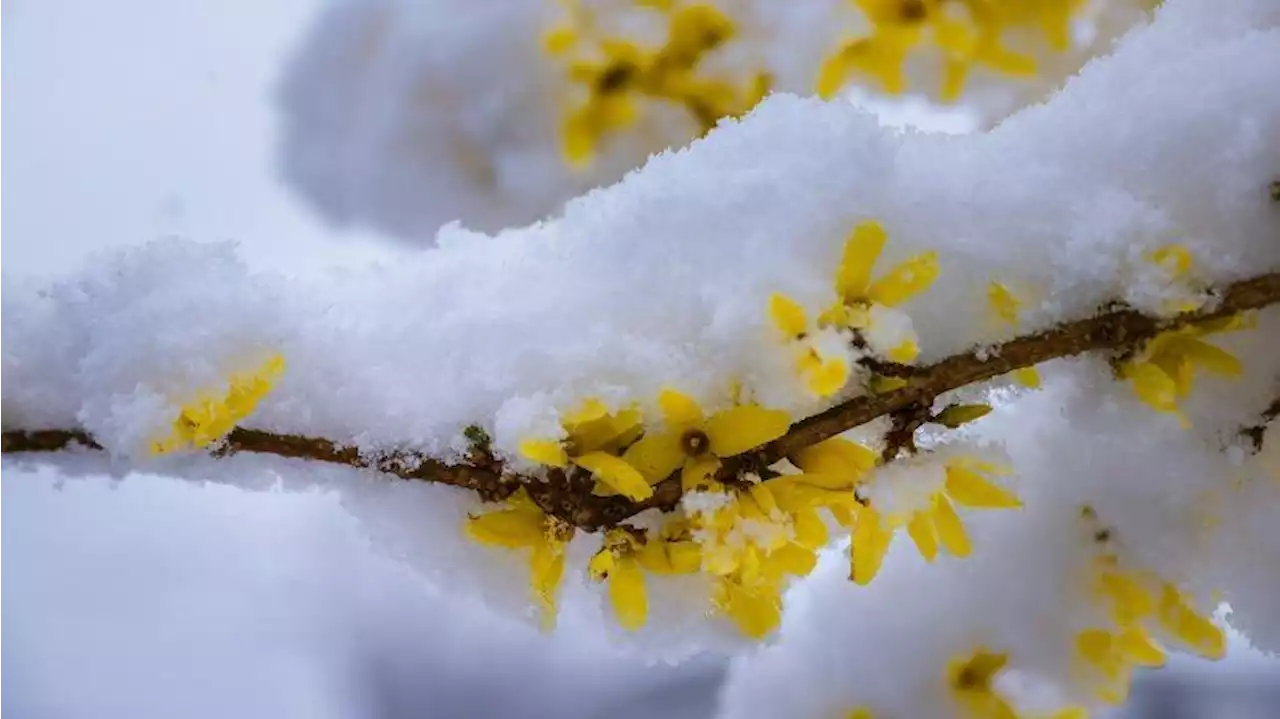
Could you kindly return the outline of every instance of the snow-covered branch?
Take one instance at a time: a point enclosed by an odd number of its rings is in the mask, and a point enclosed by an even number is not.
[[[1153,317],[1132,309],[1115,309],[985,348],[952,356],[926,366],[876,364],[882,372],[905,381],[904,386],[884,392],[857,396],[796,423],[780,438],[728,459],[716,472],[720,482],[735,482],[743,472],[758,471],[829,438],[913,406],[931,407],[938,396],[1024,368],[1090,351],[1132,352],[1159,333],[1203,324],[1280,303],[1280,273],[1271,273],[1223,287],[1211,309],[1169,318]],[[670,511],[683,496],[679,472],[656,484],[652,497],[636,502],[625,497],[599,497],[592,493],[593,482],[579,471],[552,472],[547,479],[505,472],[502,462],[485,451],[472,451],[468,462],[448,463],[416,453],[395,452],[366,457],[353,447],[342,447],[331,440],[236,428],[214,447],[215,453],[255,452],[372,468],[404,479],[437,482],[473,490],[486,500],[502,500],[522,486],[545,512],[590,532],[611,527],[651,507]],[[83,430],[9,430],[3,433],[3,452],[57,451],[76,444],[101,449]],[[1270,408],[1262,426],[1276,413]]]

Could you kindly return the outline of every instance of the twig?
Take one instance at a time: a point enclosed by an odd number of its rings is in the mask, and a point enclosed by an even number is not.
[[[1155,318],[1127,308],[1107,309],[1092,317],[1065,323],[1051,329],[1019,337],[987,349],[954,355],[933,364],[897,373],[907,384],[890,392],[857,396],[792,425],[787,434],[752,451],[725,460],[717,478],[730,481],[745,469],[767,466],[819,442],[876,419],[915,406],[928,406],[940,394],[1055,359],[1093,351],[1131,350],[1163,331],[1218,320],[1238,313],[1280,303],[1280,273],[1270,273],[1228,285],[1209,309],[1165,319]],[[218,452],[258,452],[376,469],[402,478],[439,482],[473,490],[486,499],[502,499],[522,484],[542,509],[586,531],[613,526],[646,509],[672,509],[682,496],[679,472],[655,485],[653,497],[637,503],[620,496],[602,497],[592,495],[589,484],[560,473],[552,473],[546,480],[506,473],[501,463],[483,455],[472,455],[479,463],[451,465],[414,453],[393,453],[370,458],[351,448],[341,447],[328,440],[237,428],[224,440]],[[86,433],[78,430],[4,431],[3,453],[53,451],[75,444],[99,447]]]

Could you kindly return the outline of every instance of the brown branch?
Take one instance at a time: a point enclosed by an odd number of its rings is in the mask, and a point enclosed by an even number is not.
[[[918,406],[930,406],[937,395],[1048,361],[1092,351],[1132,350],[1159,333],[1179,327],[1197,325],[1280,302],[1280,273],[1272,273],[1230,284],[1211,308],[1166,319],[1154,318],[1128,308],[1107,309],[1090,318],[1064,323],[1052,329],[1020,337],[983,350],[954,355],[933,364],[897,373],[907,384],[892,391],[855,397],[794,424],[786,435],[757,449],[724,461],[718,477],[728,481],[744,470],[764,468],[807,447],[878,418]],[[682,495],[679,472],[659,483],[650,499],[637,503],[622,497],[599,497],[592,494],[590,480],[575,473],[554,472],[545,480],[505,473],[502,464],[484,452],[472,453],[472,464],[448,464],[414,453],[390,453],[371,458],[327,440],[237,428],[220,444],[215,453],[254,452],[317,460],[382,471],[402,478],[439,482],[472,490],[485,499],[502,499],[522,484],[541,508],[588,532],[615,525],[646,509],[672,509]],[[4,431],[3,453],[53,451],[77,444],[99,448],[88,435],[78,430]]]

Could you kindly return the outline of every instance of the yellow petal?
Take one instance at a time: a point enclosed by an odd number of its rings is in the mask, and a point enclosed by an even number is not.
[[[860,707],[849,711],[845,716],[844,719],[875,719],[874,715],[869,708]]]
[[[1111,660],[1113,648],[1112,638],[1109,632],[1101,629],[1086,629],[1077,634],[1076,641],[1077,650],[1083,659],[1091,665],[1105,672]]]
[[[975,404],[959,404],[948,406],[934,418],[933,422],[953,429],[987,415],[992,411],[992,406],[981,403]]]
[[[542,541],[544,529],[542,513],[521,509],[505,509],[497,511],[469,517],[465,525],[466,534],[472,539],[480,543],[511,548],[519,548],[533,546]]]
[[[943,80],[939,98],[943,104],[953,103],[961,98],[969,73],[969,60],[949,60],[945,61]]]
[[[894,391],[907,386],[908,382],[905,378],[876,375],[870,379],[869,387],[874,394],[882,394]]]
[[[946,468],[945,490],[951,499],[964,506],[975,508],[1014,508],[1023,506],[1021,502],[1012,492],[989,481],[978,473],[963,467],[952,465]]]
[[[892,362],[903,364],[911,363],[919,356],[919,347],[917,342],[913,339],[907,339],[889,350],[886,354],[886,358]]]
[[[814,551],[803,547],[795,543],[787,543],[769,553],[766,560],[771,570],[780,573],[789,574],[795,576],[806,576],[811,573],[816,565],[817,557]]]
[[[653,495],[652,488],[641,473],[621,458],[602,452],[591,452],[575,459],[575,463],[591,472],[598,479],[621,494],[636,501],[647,499]]]
[[[563,122],[561,131],[562,143],[562,151],[566,161],[571,167],[580,168],[588,165],[594,155],[599,136],[599,131],[591,115],[585,112],[586,108],[582,108],[569,114]]]
[[[688,426],[701,424],[703,420],[703,411],[697,402],[691,396],[670,388],[665,388],[660,394],[658,400],[664,419],[668,426],[674,428],[683,428]]]
[[[844,358],[831,358],[826,360],[806,373],[806,387],[814,395],[820,398],[827,397],[836,393],[842,389],[848,381],[849,375],[849,364]]]
[[[892,539],[892,530],[885,527],[879,512],[869,506],[857,511],[852,539],[851,558],[851,577],[856,584],[865,586],[871,582],[879,570]]]
[[[772,492],[767,484],[762,482],[753,484],[748,488],[748,492],[752,499],[765,515],[768,516],[780,511]]]
[[[832,489],[848,487],[861,478],[875,466],[877,456],[875,452],[863,445],[841,437],[833,437],[801,450],[790,460],[807,473],[842,478],[843,483],[838,486],[830,486],[820,481],[800,480]]]
[[[907,524],[907,532],[916,545],[919,552],[926,562],[931,562],[935,560],[938,553],[938,538],[936,529],[934,525],[931,512],[922,510],[913,513]]]
[[[1173,244],[1156,249],[1148,254],[1148,258],[1154,263],[1162,266],[1168,272],[1171,279],[1176,279],[1189,271],[1193,262],[1190,252],[1182,245]]]
[[[573,27],[561,26],[552,29],[545,34],[543,38],[543,43],[544,51],[551,55],[559,55],[568,51],[577,41],[577,34]]]
[[[757,639],[767,636],[779,625],[781,617],[781,600],[776,591],[771,592],[766,589],[757,589],[749,591],[732,583],[726,583],[728,596],[724,604],[725,611],[745,635]]]
[[[597,582],[605,581],[609,577],[613,570],[615,565],[615,556],[611,549],[605,547],[594,554],[588,563],[588,574],[591,580]]]
[[[1112,600],[1114,617],[1119,625],[1129,624],[1145,618],[1155,612],[1157,605],[1155,597],[1139,582],[1129,575],[1118,572],[1107,571],[1100,574],[1098,578],[1100,593]]]
[[[949,500],[946,496],[940,494],[934,497],[935,502],[933,520],[943,547],[953,556],[962,558],[968,556],[971,552],[971,544],[963,523]]]
[[[615,565],[609,579],[609,596],[618,622],[627,631],[636,631],[645,625],[647,617],[647,599],[643,574],[637,561],[630,557],[623,557],[616,560]]]
[[[808,549],[817,549],[823,547],[828,542],[828,533],[826,525],[815,508],[805,508],[798,511],[793,515],[794,519],[793,524],[797,543]]]
[[[1243,367],[1239,359],[1232,354],[1214,345],[1198,340],[1193,340],[1186,343],[1184,351],[1187,357],[1196,367],[1221,376],[1231,378],[1237,378],[1243,374]]]
[[[909,259],[896,267],[871,285],[867,292],[868,299],[879,304],[891,307],[899,305],[930,286],[937,278],[939,271],[937,256],[935,252],[927,252]]]
[[[648,431],[624,452],[622,459],[641,473],[649,484],[653,484],[667,478],[684,463],[685,455],[681,445],[681,432],[678,430]]]
[[[1128,661],[1138,666],[1151,667],[1160,667],[1165,664],[1166,656],[1164,652],[1145,632],[1139,625],[1132,625],[1122,630],[1117,638],[1117,649]]]
[[[711,484],[721,464],[718,458],[712,455],[708,455],[699,458],[686,460],[681,473],[682,483],[682,491],[686,493],[707,489]]]
[[[769,311],[774,326],[788,339],[796,339],[807,333],[808,325],[806,314],[802,306],[786,295],[774,292],[770,298]]]
[[[591,397],[584,400],[580,406],[564,414],[561,421],[567,426],[582,424],[606,417],[609,413],[607,405],[597,397]]]
[[[1028,367],[1015,370],[1011,373],[1013,380],[1019,384],[1030,389],[1038,389],[1041,385],[1041,380],[1038,371],[1033,367]]]
[[[558,588],[563,576],[564,564],[563,544],[545,541],[535,546],[530,560],[531,574],[531,587],[534,597],[541,609],[543,629],[548,631],[554,627],[556,617]]]
[[[702,554],[701,545],[694,541],[673,541],[667,543],[667,553],[672,573],[691,573],[696,572],[700,569],[702,561]]]
[[[1145,403],[1158,411],[1177,412],[1177,387],[1174,380],[1156,365],[1148,362],[1131,363],[1125,370],[1126,377],[1132,383],[1135,394]]]
[[[1166,585],[1161,598],[1158,616],[1161,626],[1190,650],[1205,658],[1219,659],[1225,656],[1226,648],[1225,634],[1212,620],[1197,613],[1172,586]]]
[[[874,265],[887,239],[887,235],[882,225],[873,221],[865,221],[857,225],[846,240],[836,278],[836,290],[838,295],[844,299],[847,304],[851,304],[866,297]]]
[[[844,84],[851,70],[848,60],[842,51],[838,51],[832,55],[826,58],[821,65],[815,85],[815,90],[822,99],[829,99],[835,96]]]
[[[791,423],[786,411],[770,410],[754,405],[744,405],[726,409],[716,413],[707,420],[705,430],[710,440],[711,450],[715,455],[722,457],[733,456],[762,445],[785,434]]]
[[[519,451],[524,457],[534,462],[552,467],[563,468],[568,466],[569,458],[561,442],[554,440],[523,440],[519,446]]]

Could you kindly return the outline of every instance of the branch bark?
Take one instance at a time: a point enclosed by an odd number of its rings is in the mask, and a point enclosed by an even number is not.
[[[785,436],[751,451],[725,460],[717,477],[725,481],[745,470],[763,468],[823,440],[914,405],[930,404],[937,395],[1041,363],[1092,351],[1132,350],[1163,331],[1206,323],[1280,302],[1280,273],[1271,273],[1229,284],[1208,309],[1171,318],[1155,318],[1126,307],[1106,309],[1091,317],[1064,323],[1052,329],[1022,336],[989,348],[950,356],[936,363],[895,372],[907,383],[894,391],[855,397],[794,424]],[[588,532],[614,526],[643,511],[654,508],[668,511],[680,501],[681,484],[678,472],[655,486],[653,497],[637,503],[620,496],[600,497],[591,494],[589,482],[573,481],[562,473],[555,473],[545,479],[507,473],[500,461],[479,454],[466,464],[449,464],[415,453],[392,453],[371,457],[324,439],[237,428],[215,449],[215,453],[256,452],[374,469],[405,479],[438,482],[472,490],[488,501],[505,498],[521,485],[544,510]],[[4,431],[3,453],[57,451],[76,444],[101,449],[83,430]]]

